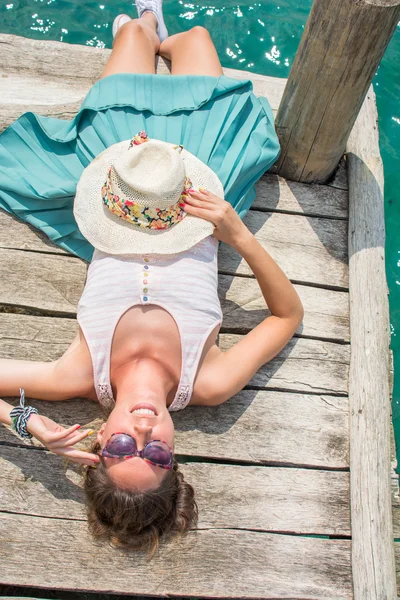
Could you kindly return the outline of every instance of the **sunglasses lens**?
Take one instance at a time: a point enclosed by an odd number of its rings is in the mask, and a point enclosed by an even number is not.
[[[164,466],[168,466],[171,462],[171,451],[167,444],[163,442],[159,441],[155,441],[148,444],[145,449],[144,456],[147,460],[156,465]]]
[[[134,439],[129,436],[125,434],[117,434],[110,439],[105,448],[105,449],[110,455],[119,456],[125,456],[133,454],[136,452],[136,443]]]

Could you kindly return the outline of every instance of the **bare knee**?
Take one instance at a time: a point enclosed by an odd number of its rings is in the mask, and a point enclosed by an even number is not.
[[[148,26],[138,19],[133,19],[125,23],[119,28],[117,32],[116,37],[125,36],[131,36],[144,31],[145,33],[148,29]]]
[[[205,27],[198,25],[197,25],[188,30],[187,33],[189,33],[194,36],[201,37],[209,38],[211,37],[209,32]]]

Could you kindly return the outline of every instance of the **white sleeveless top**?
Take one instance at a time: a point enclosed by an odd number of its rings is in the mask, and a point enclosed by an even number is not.
[[[167,310],[176,321],[180,335],[182,351],[182,364],[180,380],[176,394],[169,411],[182,410],[189,402],[192,394],[194,381],[205,342],[216,325],[222,323],[222,310],[217,291],[218,283],[217,261],[218,239],[209,235],[187,251],[172,255],[119,256],[107,254],[95,249],[88,271],[85,288],[78,304],[77,319],[86,339],[92,359],[95,389],[99,402],[108,409],[112,409],[115,403],[110,380],[110,355],[114,331],[123,313],[133,306],[155,304]]]

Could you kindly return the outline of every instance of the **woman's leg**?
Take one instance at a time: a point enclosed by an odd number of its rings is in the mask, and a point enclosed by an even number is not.
[[[159,51],[160,43],[157,33],[157,17],[151,12],[145,12],[140,19],[134,19],[126,23],[119,28],[114,39],[112,52],[100,78],[117,73],[155,73],[155,54]]]
[[[162,56],[171,61],[171,75],[188,74],[218,76],[223,75],[223,70],[215,46],[207,29],[201,26],[196,26],[187,31],[169,36],[161,43],[158,52]]]

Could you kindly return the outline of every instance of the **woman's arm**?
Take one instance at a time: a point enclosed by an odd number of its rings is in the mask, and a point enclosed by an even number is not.
[[[291,282],[273,259],[244,224],[244,228],[238,237],[231,244],[246,261],[249,265],[257,280],[265,300],[272,315],[281,318],[293,318],[302,320],[304,312],[301,301]]]
[[[228,350],[217,355],[199,375],[197,384],[196,403],[209,406],[213,406],[223,403],[241,390],[262,366],[274,358],[287,344],[293,336],[303,319],[304,311],[302,304],[290,281],[271,257],[250,232],[236,241],[234,246],[237,250],[249,264],[255,274],[266,302],[272,314],[265,319],[237,343]]]
[[[189,198],[187,211],[191,214],[211,220],[216,226],[214,236],[232,246],[247,261],[257,280],[271,314],[229,350],[218,355],[203,370],[197,381],[197,403],[207,405],[216,405],[225,401],[241,390],[250,380],[260,367],[276,356],[289,342],[303,319],[304,311],[301,301],[292,284],[277,264],[251,233],[228,203],[210,193],[193,192]]]
[[[93,378],[91,360],[89,351],[81,341],[79,331],[69,347],[59,359],[49,362],[6,359],[0,359],[0,396],[19,396],[19,388],[23,388],[27,397],[44,400],[63,400],[75,397],[89,397],[93,386]]]
[[[272,314],[266,318],[243,338],[226,352],[221,352],[209,367],[204,381],[203,394],[203,404],[210,405],[217,405],[223,403],[241,390],[262,366],[274,358],[287,344],[293,336],[304,316],[304,311],[301,301],[289,280],[265,249],[259,243],[250,231],[246,227],[246,231],[232,244],[252,268],[269,309]]]
[[[9,359],[0,359],[0,395],[5,396],[19,396],[19,388],[23,388],[28,397],[33,398],[47,400],[53,399],[55,384],[54,378],[55,362],[43,362]]]
[[[10,425],[11,423],[10,413],[11,411],[14,407],[11,405],[5,402],[4,400],[0,399],[0,423]]]

